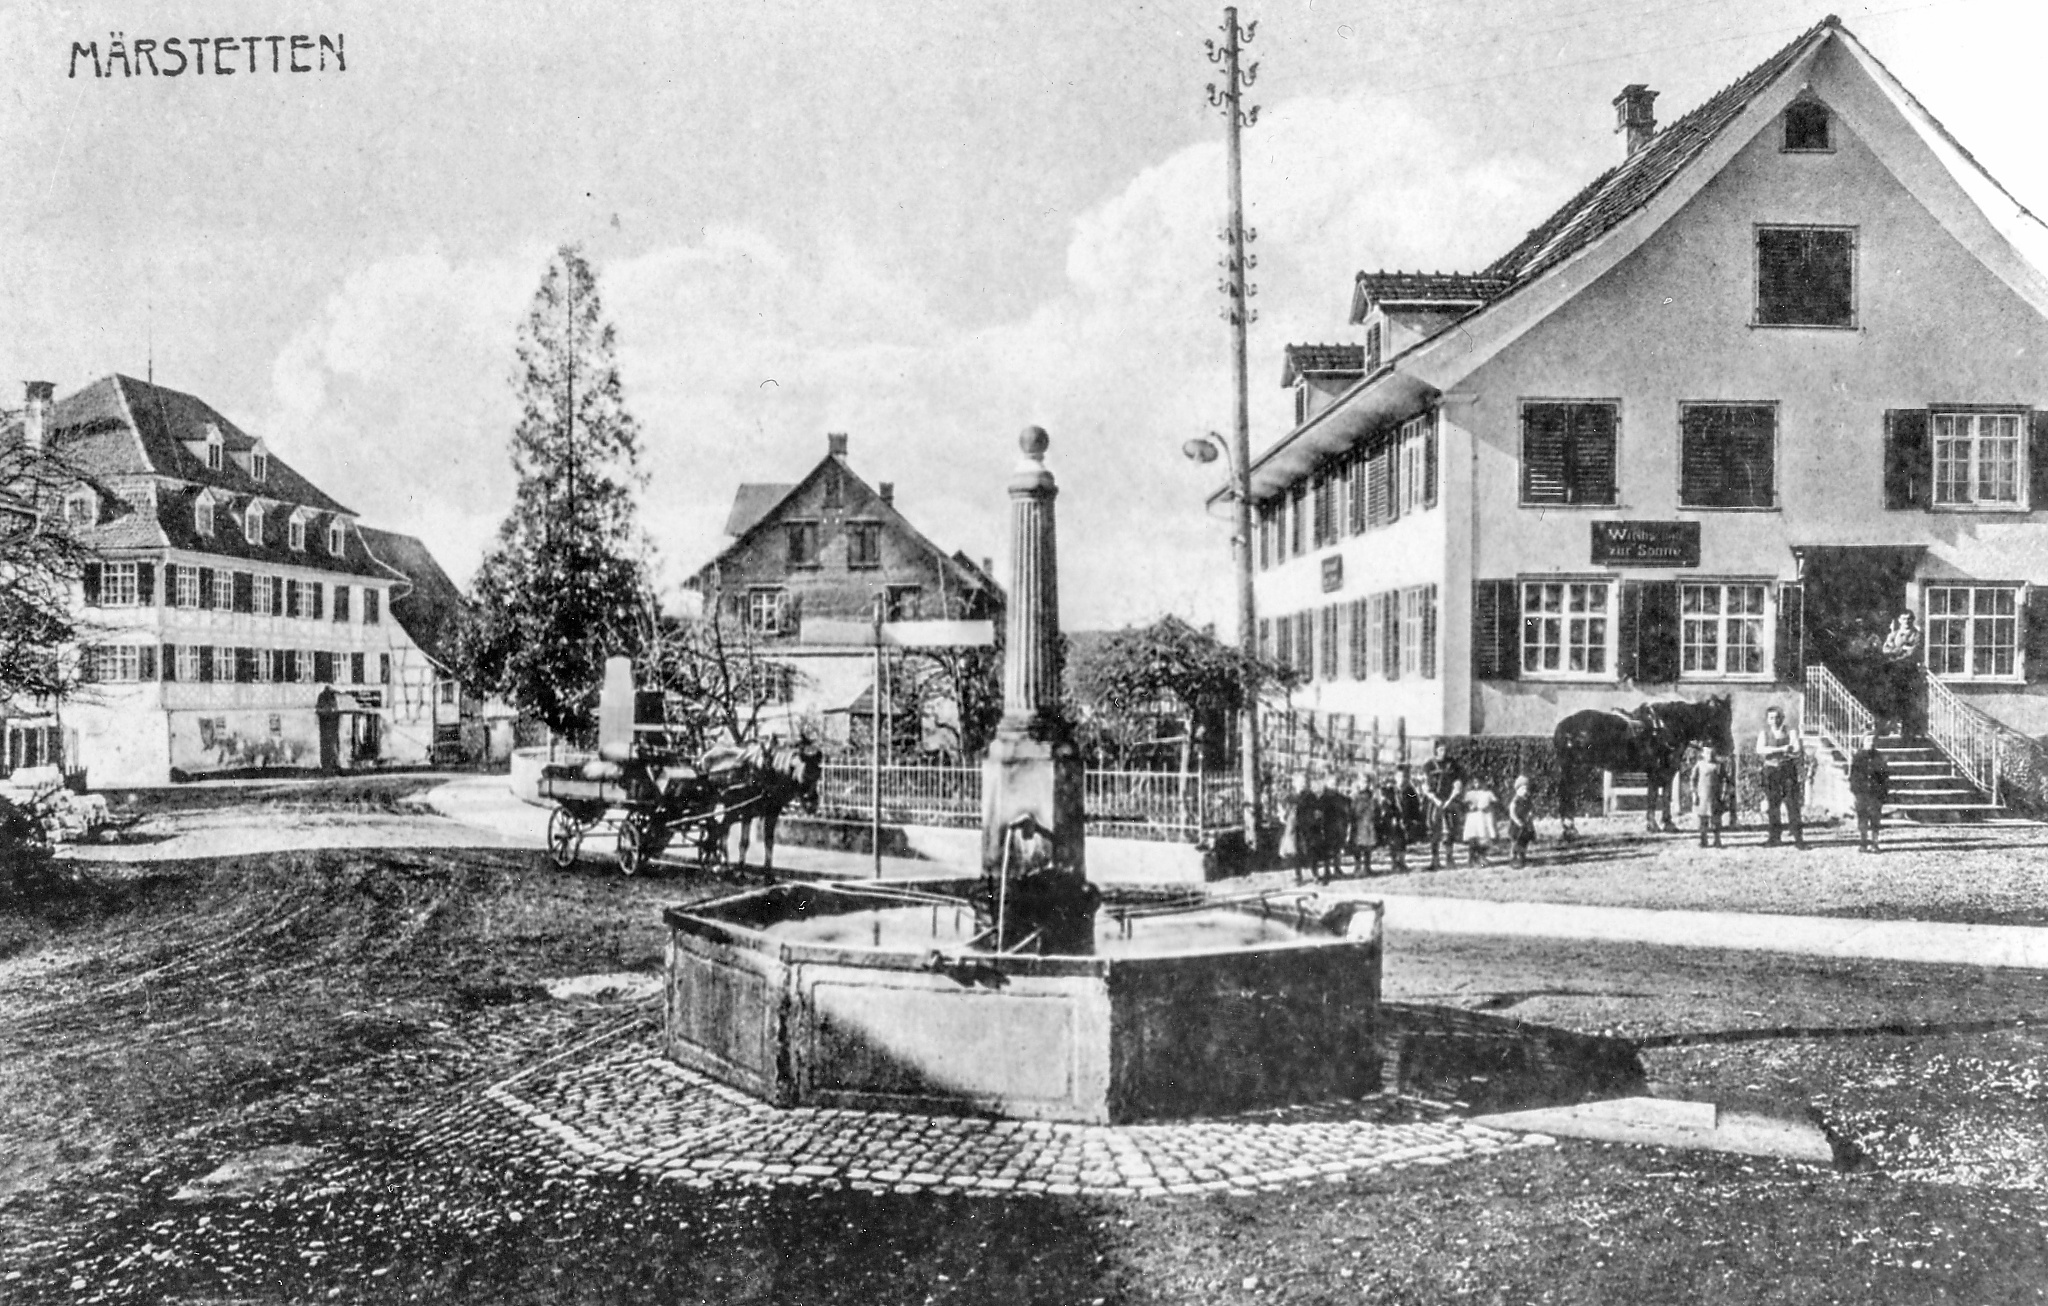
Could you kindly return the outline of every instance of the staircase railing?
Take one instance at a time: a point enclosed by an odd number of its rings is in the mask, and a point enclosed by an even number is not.
[[[1861,747],[1861,740],[1875,733],[1875,717],[1825,665],[1813,664],[1806,667],[1802,724],[1810,728],[1818,728],[1824,739],[1846,759]]]
[[[2006,750],[2000,735],[2008,732],[1992,718],[1970,705],[1938,678],[1922,673],[1927,700],[1927,736],[1963,777],[1984,793],[1991,802],[1998,803],[2002,756]]]

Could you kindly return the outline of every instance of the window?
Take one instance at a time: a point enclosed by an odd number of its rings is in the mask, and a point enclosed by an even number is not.
[[[1523,587],[1522,671],[1526,675],[1576,676],[1601,679],[1610,675],[1613,625],[1611,582],[1561,582],[1524,582]]]
[[[91,492],[85,492],[68,497],[64,506],[64,519],[67,527],[76,529],[89,527],[95,524],[96,514],[96,498]]]
[[[91,680],[103,683],[118,683],[135,682],[143,679],[142,666],[144,649],[140,646],[131,645],[100,645],[90,649],[89,671]]]
[[[1420,588],[1409,588],[1400,593],[1401,611],[1399,633],[1401,672],[1403,676],[1418,676],[1422,673],[1423,615],[1424,591]]]
[[[350,663],[350,679],[353,684],[364,684],[365,670],[365,655],[361,652],[354,652],[349,655]]]
[[[306,545],[306,524],[303,518],[295,516],[288,521],[288,546],[292,551],[299,552],[305,551]]]
[[[1929,586],[1925,592],[1925,621],[1927,666],[1931,674],[1943,677],[2001,679],[2018,677],[2018,588],[2013,586]]]
[[[351,597],[351,587],[344,584],[337,584],[334,588],[332,618],[337,623],[346,622],[350,619]]]
[[[263,508],[259,505],[252,503],[245,514],[245,541],[251,545],[261,545],[263,541]]]
[[[921,587],[914,585],[890,585],[885,592],[885,621],[906,621],[919,620],[922,614]]]
[[[1680,585],[1680,676],[1714,677],[1727,676],[1760,676],[1766,673],[1768,647],[1766,585],[1759,583],[1688,583]]]
[[[787,592],[782,589],[751,589],[747,594],[747,623],[750,630],[759,635],[776,635],[785,633]]]
[[[848,525],[848,567],[859,569],[872,569],[881,565],[881,524],[877,522],[853,522]]]
[[[1336,520],[1336,490],[1334,478],[1327,469],[1314,475],[1312,486],[1312,547],[1321,547],[1338,539]]]
[[[251,609],[255,615],[264,616],[275,615],[275,596],[271,583],[272,577],[256,576],[253,576]]]
[[[1257,506],[1258,537],[1258,565],[1261,570],[1269,569],[1273,565],[1276,529],[1274,503],[1268,502]]]
[[[331,556],[340,557],[345,554],[346,542],[346,533],[345,524],[338,519],[330,523],[327,534],[327,551]]]
[[[1403,423],[1395,447],[1396,452],[1393,512],[1395,516],[1433,506],[1436,498],[1435,478],[1436,472],[1435,427],[1433,414],[1426,414]]]
[[[828,509],[842,508],[844,500],[843,485],[837,468],[832,468],[827,471],[822,484],[822,506]]]
[[[175,680],[188,683],[197,683],[201,681],[202,653],[201,647],[196,645],[177,645],[175,656]]]
[[[138,606],[138,564],[132,561],[122,562],[111,562],[104,564],[101,578],[100,601],[103,606],[113,607]]]
[[[212,677],[215,682],[232,682],[238,679],[237,650],[231,646],[218,646],[213,649]]]
[[[792,522],[785,525],[787,541],[787,562],[790,567],[816,567],[819,560],[819,541],[818,524],[814,522]]]
[[[1377,370],[1381,362],[1383,350],[1383,328],[1381,323],[1375,323],[1367,328],[1364,349],[1364,367],[1368,375]]]
[[[382,591],[365,586],[362,590],[362,622],[366,625],[380,624]]]
[[[1318,650],[1319,658],[1318,675],[1323,680],[1334,681],[1338,678],[1340,641],[1339,633],[1340,611],[1339,605],[1329,605],[1321,609]]]
[[[1309,387],[1305,378],[1295,384],[1294,391],[1294,420],[1296,425],[1301,425],[1306,421],[1309,414]]]
[[[450,680],[445,680],[438,683],[437,688],[439,704],[450,707],[456,703],[456,694],[457,682]]]
[[[210,537],[214,534],[214,510],[212,498],[202,493],[194,502],[194,528],[200,535]]]
[[[1784,117],[1783,149],[1788,152],[1828,152],[1832,150],[1830,131],[1830,117],[1826,106],[1818,101],[1802,100],[1789,106]]]
[[[217,472],[221,470],[223,465],[223,448],[216,432],[211,435],[206,446],[206,463],[209,470]]]
[[[2026,507],[2021,414],[2017,413],[1966,413],[1938,411],[1932,414],[1934,474],[1934,504],[1939,507],[1973,507],[2019,509]]]
[[[283,615],[296,618],[305,615],[304,585],[294,579],[286,579],[284,588],[285,598]]]
[[[1610,402],[1541,402],[1527,402],[1523,408],[1521,502],[1526,505],[1614,505],[1616,501],[1616,442],[1618,406]]]
[[[1307,485],[1296,485],[1290,493],[1288,502],[1287,543],[1286,551],[1289,556],[1297,557],[1305,552],[1304,539],[1304,521],[1307,515]]]
[[[1679,502],[1682,506],[1700,508],[1769,508],[1775,506],[1775,406],[1767,404],[1731,404],[1711,403],[1681,405],[1681,458]]]
[[[170,593],[172,605],[178,608],[195,609],[200,606],[199,570],[194,566],[172,565],[169,570],[171,580]]]
[[[259,447],[252,450],[250,456],[250,474],[253,479],[259,482],[267,480],[268,460],[266,451]]]
[[[1756,325],[1851,327],[1855,326],[1855,230],[1851,228],[1761,227],[1757,229],[1757,294]]]

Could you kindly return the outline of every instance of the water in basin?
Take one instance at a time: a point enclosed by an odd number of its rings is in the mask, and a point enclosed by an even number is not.
[[[972,908],[948,904],[868,908],[837,914],[806,913],[766,925],[765,933],[776,940],[824,947],[852,947],[915,951],[963,949],[978,932]],[[1127,926],[1104,911],[1096,918],[1095,955],[1107,957],[1155,956],[1228,950],[1261,945],[1301,941],[1305,935],[1289,923],[1227,908],[1212,908],[1184,913],[1134,918]]]

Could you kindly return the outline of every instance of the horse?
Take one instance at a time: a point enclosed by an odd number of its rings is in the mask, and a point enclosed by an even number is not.
[[[794,743],[753,741],[740,747],[715,750],[704,759],[703,770],[714,777],[719,788],[713,835],[720,848],[732,828],[737,825],[740,837],[737,867],[745,868],[750,848],[751,826],[760,823],[764,853],[763,872],[772,872],[776,826],[784,809],[794,801],[806,812],[816,811],[823,753],[808,737]]]
[[[1560,721],[1553,736],[1559,769],[1559,811],[1566,835],[1576,834],[1574,801],[1580,784],[1599,771],[1642,772],[1647,778],[1646,824],[1651,832],[1676,830],[1670,814],[1672,782],[1687,744],[1698,742],[1711,744],[1726,756],[1732,754],[1732,697],[1725,694],[1698,701],[1680,699],[1646,703],[1632,709],[1586,710]]]

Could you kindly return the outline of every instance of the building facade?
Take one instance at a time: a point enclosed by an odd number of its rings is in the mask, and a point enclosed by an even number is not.
[[[840,744],[869,727],[858,719],[875,709],[875,656],[870,648],[805,641],[805,623],[869,623],[875,620],[1001,620],[1003,594],[982,565],[934,545],[897,507],[893,483],[871,486],[850,469],[846,435],[829,435],[827,456],[797,483],[740,485],[725,529],[732,542],[685,583],[703,598],[705,616],[719,621],[770,670],[769,729],[792,736],[807,729]],[[882,687],[883,714],[896,720],[891,735],[915,737],[926,751],[945,752],[950,704],[934,702],[900,680]]]
[[[1752,732],[1767,703],[1792,704],[1809,665],[1826,665],[1851,681],[1897,613],[1921,619],[1926,669],[1982,710],[2033,737],[2048,727],[2048,274],[2048,229],[2005,193],[1847,30],[1830,18],[1661,132],[1646,87],[1629,86],[1616,101],[1628,155],[1481,274],[1360,273],[1350,319],[1366,338],[1341,394],[1314,393],[1291,361],[1302,421],[1253,465],[1261,643],[1313,677],[1297,701],[1316,710],[1402,720],[1416,734],[1546,735],[1565,713],[1693,692],[1735,695],[1738,731]]]
[[[414,589],[409,576],[380,557],[354,513],[290,468],[271,448],[192,395],[113,374],[57,400],[46,383],[30,384],[28,406],[3,437],[41,443],[78,475],[52,507],[98,558],[86,567],[80,600],[84,689],[52,712],[64,766],[97,787],[143,785],[247,769],[348,767],[429,760],[434,737],[437,667],[391,613]]]

